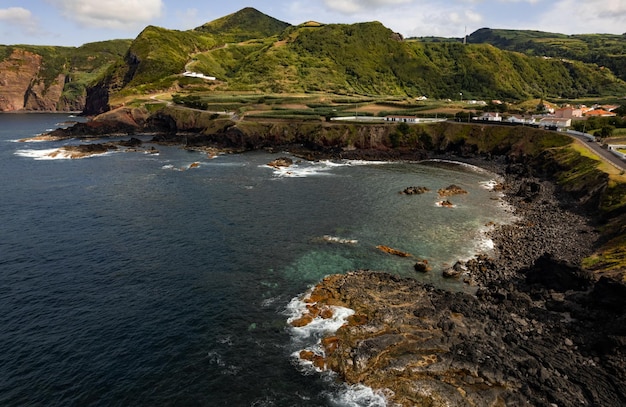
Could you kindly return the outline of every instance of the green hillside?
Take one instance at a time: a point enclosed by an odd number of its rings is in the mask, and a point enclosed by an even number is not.
[[[622,94],[626,89],[624,82],[619,80],[608,70],[600,70],[597,66],[572,60],[548,59],[502,50],[487,44],[464,44],[456,42],[436,42],[404,41],[380,23],[373,22],[349,25],[333,24],[314,27],[307,25],[287,28],[278,38],[236,45],[204,53],[198,58],[203,71],[212,72],[226,83],[229,90],[258,90],[268,92],[326,92],[347,94],[427,96],[441,98],[458,98],[459,92],[471,98],[489,98],[520,99],[545,97],[572,98],[593,95]]]
[[[524,53],[528,55],[570,59],[595,64],[601,67],[609,68],[621,79],[626,80],[626,33],[621,35],[603,34],[589,34],[569,35],[527,30],[513,30],[482,28],[471,34],[468,38],[468,43],[487,43],[504,50],[510,50]]]
[[[88,44],[80,48],[30,47],[45,57],[45,76],[52,78],[62,68],[73,74],[69,91],[78,93],[95,82],[87,102],[96,112],[107,107],[110,98],[161,92],[189,93],[223,91],[271,93],[327,93],[343,95],[414,97],[425,95],[430,98],[458,100],[461,95],[466,99],[487,99],[520,100],[546,98],[591,98],[626,95],[626,37],[611,35],[584,35],[572,36],[531,31],[481,29],[469,36],[467,45],[459,39],[427,38],[406,40],[378,22],[351,24],[325,24],[309,22],[296,26],[281,22],[249,7],[191,30],[180,31],[151,26],[145,28],[135,40]],[[185,77],[186,70],[216,77],[216,81]],[[0,47],[0,58],[9,53],[6,47]]]

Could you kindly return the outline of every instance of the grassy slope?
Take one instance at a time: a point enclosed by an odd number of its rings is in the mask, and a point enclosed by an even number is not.
[[[473,33],[467,40],[472,43],[488,43],[503,49],[520,52],[530,55],[564,58],[586,62],[608,67],[619,77],[626,81],[626,35],[594,34],[567,35],[537,31],[492,29],[484,28]]]

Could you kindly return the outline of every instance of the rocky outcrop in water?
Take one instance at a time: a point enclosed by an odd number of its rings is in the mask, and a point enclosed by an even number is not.
[[[443,197],[447,197],[456,195],[467,194],[468,192],[462,188],[454,184],[447,187],[439,189],[438,192],[439,196]]]
[[[293,165],[293,161],[291,158],[287,157],[280,157],[278,158],[273,160],[267,164],[269,166],[275,168],[284,168],[289,167]]]
[[[430,191],[431,190],[426,187],[422,186],[413,186],[405,188],[403,191],[399,192],[402,194],[409,195],[418,195],[426,193]]]

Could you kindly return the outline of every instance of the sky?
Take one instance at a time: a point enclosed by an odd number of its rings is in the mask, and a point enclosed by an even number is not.
[[[483,27],[509,29],[529,29],[568,34],[593,33],[626,34],[626,0],[231,0],[227,1],[179,0],[0,0],[0,44],[9,45],[22,44],[41,45],[79,46],[85,43],[123,38],[133,39],[149,24],[171,29],[187,30],[235,12],[245,7],[252,7],[274,18],[295,25],[311,20],[323,23],[348,23],[377,21],[406,37],[425,36],[461,37]]]

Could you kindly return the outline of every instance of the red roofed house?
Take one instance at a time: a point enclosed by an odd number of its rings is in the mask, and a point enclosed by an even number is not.
[[[585,113],[585,116],[590,117],[592,116],[597,117],[612,117],[616,116],[616,114],[602,109],[594,109],[596,110],[591,110]]]

